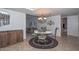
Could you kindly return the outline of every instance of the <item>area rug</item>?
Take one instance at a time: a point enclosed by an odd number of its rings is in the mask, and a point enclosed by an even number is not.
[[[44,49],[48,49],[56,47],[58,45],[58,41],[56,39],[49,37],[44,38],[46,39],[38,39],[38,37],[35,37],[31,39],[30,38],[29,43],[30,45],[35,48]]]

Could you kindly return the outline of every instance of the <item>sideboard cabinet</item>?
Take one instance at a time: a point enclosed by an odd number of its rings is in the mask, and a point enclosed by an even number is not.
[[[0,48],[9,46],[10,45],[16,44],[16,43],[24,41],[23,40],[23,31],[21,30],[15,30],[11,31],[4,31],[0,32]]]

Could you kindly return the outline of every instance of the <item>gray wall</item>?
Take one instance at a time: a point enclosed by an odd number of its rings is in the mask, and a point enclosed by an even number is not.
[[[51,30],[54,35],[55,29],[57,27],[58,27],[57,36],[61,36],[61,16],[59,15],[55,16],[47,17],[46,22],[42,23],[39,22],[37,17],[36,16],[28,15],[27,13],[26,18],[26,27],[29,28],[30,26],[29,27],[30,22],[35,23],[37,24],[35,25],[32,24],[32,27],[37,27],[37,29],[41,29],[41,27],[46,27],[48,29],[46,30]],[[52,25],[54,24],[50,25],[52,26],[48,25],[48,21],[50,21],[50,20],[54,22],[56,24]]]
[[[78,16],[78,39],[79,37],[79,14]]]
[[[46,26],[47,28],[47,30],[51,30],[54,35],[55,29],[57,27],[58,27],[57,36],[61,36],[61,17],[62,16],[58,15],[56,16],[47,17],[47,18],[46,22],[42,24],[38,22],[37,23],[37,28],[40,29],[43,25],[43,27]],[[48,25],[48,23],[50,20],[56,24],[54,24],[50,25],[52,26]]]
[[[37,28],[37,18],[38,17],[34,16],[27,14],[26,17],[26,28],[31,28],[29,27]]]

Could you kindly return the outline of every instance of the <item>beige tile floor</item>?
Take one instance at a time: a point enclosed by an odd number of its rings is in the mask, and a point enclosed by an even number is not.
[[[31,47],[28,42],[29,40],[32,36],[28,35],[27,34],[27,39],[22,42],[9,46],[4,48],[0,48],[0,51],[79,51],[79,38],[70,36],[69,37],[65,37],[57,38],[57,40],[59,43],[57,47],[50,49],[39,49]]]

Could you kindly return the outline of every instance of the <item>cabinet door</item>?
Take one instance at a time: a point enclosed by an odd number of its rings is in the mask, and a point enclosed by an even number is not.
[[[18,42],[22,42],[23,40],[23,30],[22,32],[21,30],[17,32],[17,40]]]
[[[0,38],[1,44],[0,42],[1,46],[2,47],[6,47],[8,44],[8,39],[7,32],[3,32],[1,33],[0,34]]]
[[[2,36],[0,32],[0,49],[2,46]]]
[[[11,45],[17,43],[17,35],[16,31],[13,31],[8,33],[9,41],[10,46]]]

